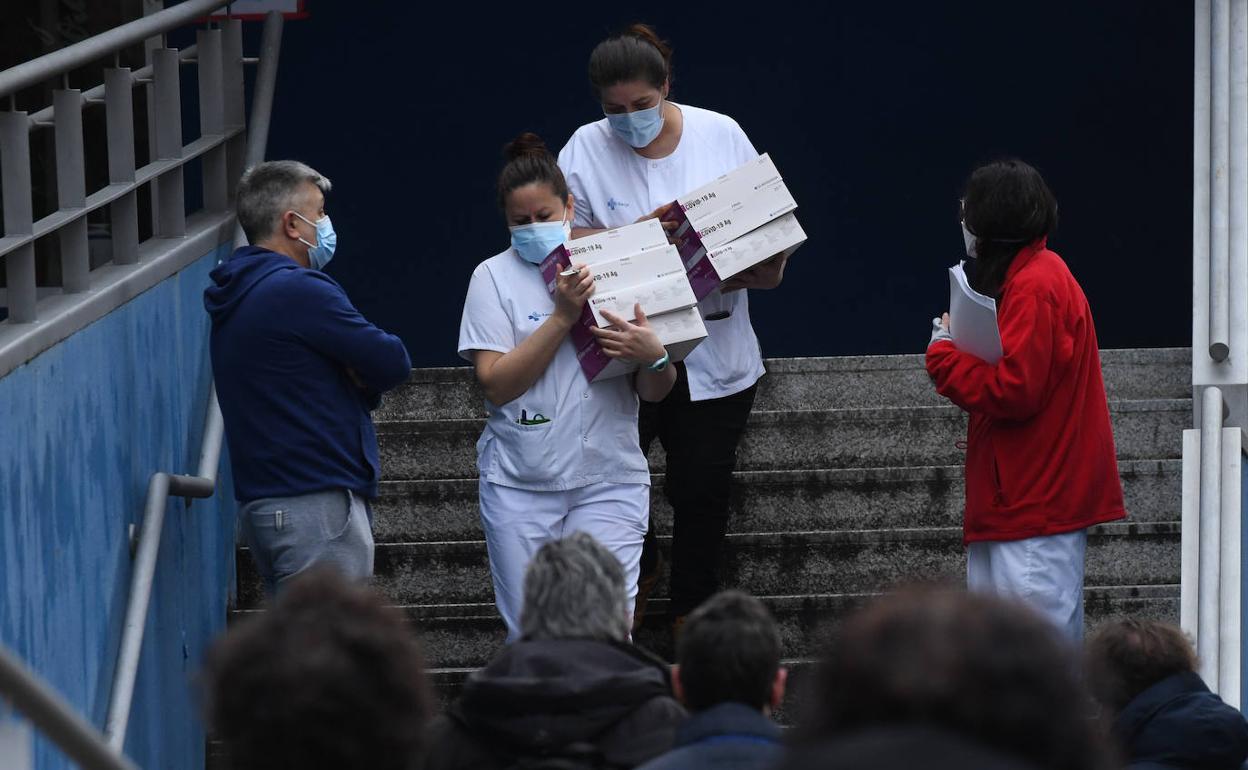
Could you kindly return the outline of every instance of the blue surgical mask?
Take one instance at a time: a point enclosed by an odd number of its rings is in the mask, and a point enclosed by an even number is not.
[[[314,226],[317,232],[318,244],[313,244],[300,237],[300,241],[309,247],[308,257],[311,269],[323,270],[333,257],[336,247],[336,234],[329,216],[326,215],[314,222],[308,219],[297,212],[292,212],[302,220]]]
[[[555,248],[564,244],[571,238],[571,225],[566,219],[556,222],[537,222],[524,225],[511,227],[512,246],[523,259],[534,264],[541,264]]]
[[[663,103],[661,99],[658,105],[652,108],[625,113],[613,114],[605,114],[611,128],[618,137],[631,146],[638,149],[648,146],[659,134],[663,126],[664,121],[661,111]]]

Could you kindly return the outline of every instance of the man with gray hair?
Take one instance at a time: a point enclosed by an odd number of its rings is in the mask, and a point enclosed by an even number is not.
[[[260,163],[243,176],[237,190],[237,219],[249,241],[214,269],[203,300],[212,320],[210,351],[233,472],[240,527],[266,588],[271,592],[284,581],[315,564],[328,564],[357,580],[372,576],[374,550],[369,502],[377,496],[379,461],[376,436],[369,412],[379,404],[381,393],[403,383],[410,374],[410,360],[402,341],[370,324],[352,305],[341,286],[322,271],[335,252],[336,234],[324,208],[331,181],[296,160]]]
[[[686,712],[673,698],[667,665],[629,643],[630,616],[623,569],[612,553],[585,532],[543,545],[530,563],[525,577],[520,639],[503,650],[488,666],[470,675],[458,700],[431,725],[423,770],[457,770],[461,768],[552,767],[633,767],[667,751]]]

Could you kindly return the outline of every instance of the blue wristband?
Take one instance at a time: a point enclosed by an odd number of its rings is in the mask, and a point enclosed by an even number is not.
[[[661,372],[665,370],[670,361],[670,354],[665,351],[663,356],[648,367],[650,371],[657,372]]]

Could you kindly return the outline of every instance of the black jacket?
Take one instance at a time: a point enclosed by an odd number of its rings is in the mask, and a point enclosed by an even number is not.
[[[672,698],[667,664],[631,645],[585,640],[518,641],[503,650],[489,665],[468,677],[459,700],[430,724],[422,767],[426,770],[456,770],[460,768],[504,768],[513,765],[517,758],[564,754],[569,747],[578,745],[596,750],[605,766],[629,769],[669,750],[677,727],[686,718],[686,711]]]
[[[1180,673],[1162,680],[1138,695],[1115,718],[1113,729],[1125,750],[1129,770],[1156,770],[1179,768],[1210,770],[1239,768],[1248,756],[1248,723],[1239,711],[1225,703],[1208,689],[1196,673]]]

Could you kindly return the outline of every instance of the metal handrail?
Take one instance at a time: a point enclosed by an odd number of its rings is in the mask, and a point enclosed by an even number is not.
[[[82,717],[44,681],[6,648],[0,644],[0,692],[72,760],[87,770],[138,770],[137,766],[115,749],[108,745],[99,731]]]
[[[32,130],[39,125],[53,121],[55,114],[55,108],[51,105],[29,115]],[[83,99],[89,103],[106,98],[106,87],[103,83],[82,92]],[[192,44],[179,50],[178,54],[181,64],[188,64],[195,61],[198,54],[198,44]],[[151,63],[130,73],[131,79],[135,82],[143,82],[153,77],[154,67]]]
[[[0,97],[9,96],[23,89],[46,81],[110,55],[119,50],[142,42],[194,21],[221,7],[228,5],[231,0],[185,0],[176,5],[96,35],[66,47],[0,72]]]
[[[164,517],[169,497],[206,498],[214,493],[224,432],[215,386],[211,389],[201,448],[198,476],[184,476],[158,472],[151,477],[138,541],[126,615],[105,725],[105,734],[110,745],[120,751],[124,744],[138,672]],[[283,18],[279,12],[269,12],[264,22],[259,66],[253,98],[252,118],[248,132],[246,166],[250,167],[264,160],[281,40]],[[240,229],[235,239],[235,246],[246,244]]]

